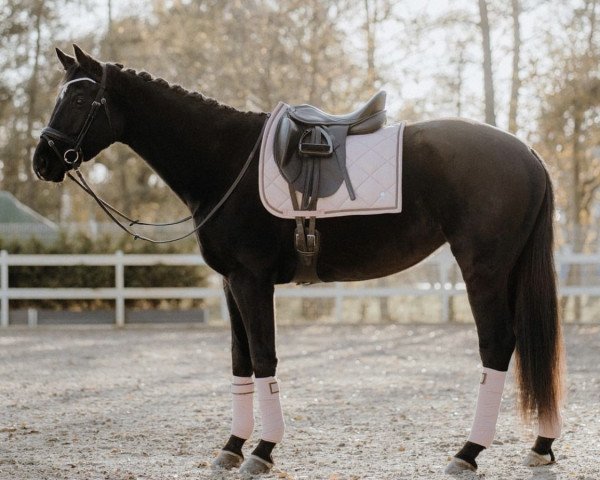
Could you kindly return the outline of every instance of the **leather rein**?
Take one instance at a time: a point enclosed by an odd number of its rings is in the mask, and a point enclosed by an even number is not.
[[[186,234],[178,237],[166,240],[156,240],[137,233],[130,228],[135,225],[164,227],[180,224],[193,219],[197,210],[192,215],[176,221],[164,223],[147,223],[131,219],[98,196],[89,185],[79,169],[84,160],[82,145],[84,139],[102,106],[105,111],[109,126],[114,138],[116,138],[113,128],[106,98],[104,94],[106,90],[107,66],[102,64],[103,70],[99,89],[88,114],[76,138],[74,138],[48,126],[42,129],[40,138],[45,140],[58,157],[66,166],[66,175],[94,200],[106,214],[117,226],[135,239],[140,239],[156,244],[170,243],[187,238],[201,229],[214,215],[229,198],[244,176],[250,165],[261,142],[267,122],[264,123],[261,132],[241,170],[231,185],[218,202],[195,228]],[[65,142],[69,147],[62,155],[56,145],[55,141]],[[74,80],[76,81],[85,80],[98,83],[94,80],[88,77]],[[130,225],[126,225],[116,217],[127,221]],[[73,170],[77,178],[72,175],[69,169]],[[62,88],[66,88],[68,81]]]

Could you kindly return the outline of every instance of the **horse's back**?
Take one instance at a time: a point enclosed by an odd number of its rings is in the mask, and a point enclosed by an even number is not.
[[[408,124],[405,129],[404,144],[405,167],[426,169],[434,166],[433,162],[439,167],[459,172],[469,172],[468,177],[474,180],[480,180],[490,177],[506,176],[514,180],[517,174],[527,171],[544,178],[543,170],[539,161],[531,152],[531,148],[511,133],[486,124],[459,118],[448,118]]]

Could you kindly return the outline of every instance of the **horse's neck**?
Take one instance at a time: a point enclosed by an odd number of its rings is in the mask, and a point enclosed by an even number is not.
[[[130,94],[122,97],[125,126],[123,140],[151,166],[181,199],[191,207],[207,208],[223,194],[236,176],[256,139],[262,123],[258,114],[245,114],[199,97],[185,96],[180,92],[134,78],[127,83],[136,90]]]

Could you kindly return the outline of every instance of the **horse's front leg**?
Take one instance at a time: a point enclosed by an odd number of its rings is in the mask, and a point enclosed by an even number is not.
[[[232,417],[231,434],[227,442],[213,463],[213,468],[228,469],[239,468],[244,460],[242,448],[247,439],[251,436],[254,426],[253,397],[255,387],[253,377],[253,372],[248,339],[240,311],[233,296],[228,280],[224,279],[223,284],[224,292],[230,318],[232,342],[231,348],[233,377],[231,385],[232,405]]]
[[[232,468],[238,465],[243,459],[241,448],[246,439],[250,436],[253,426],[252,403],[252,392],[256,389],[261,415],[262,427],[261,440],[249,458],[244,461],[240,471],[253,474],[269,472],[273,464],[271,453],[276,444],[282,440],[284,432],[284,424],[279,394],[279,385],[275,376],[277,365],[273,300],[274,287],[272,283],[261,279],[249,272],[243,271],[230,275],[225,281],[225,288],[232,326],[232,352],[234,381],[232,386],[233,408],[232,435],[215,463],[222,468]],[[256,382],[252,382],[252,372]]]

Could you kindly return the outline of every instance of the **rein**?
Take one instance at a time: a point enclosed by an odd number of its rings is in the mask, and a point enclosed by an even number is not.
[[[141,235],[130,229],[133,225],[162,227],[180,224],[190,220],[196,215],[197,209],[192,215],[176,221],[164,223],[147,223],[131,219],[98,196],[89,185],[79,169],[84,160],[82,146],[83,141],[97,115],[100,107],[104,107],[111,132],[115,138],[114,132],[106,99],[104,95],[106,89],[107,67],[104,63],[100,87],[93,102],[89,113],[75,139],[49,126],[45,127],[41,132],[40,137],[46,141],[59,158],[63,160],[67,167],[66,175],[94,200],[105,213],[117,226],[135,239],[141,239],[156,244],[170,243],[184,239],[199,231],[214,215],[229,198],[244,176],[250,165],[261,142],[267,122],[264,123],[259,136],[241,170],[233,183],[207,215],[193,230],[179,237],[166,240],[157,240]],[[62,141],[70,147],[62,155],[56,146],[55,140]],[[93,79],[85,77],[67,83],[63,86],[65,90],[69,83],[86,80],[96,83]],[[129,222],[128,226],[121,222],[117,217]],[[77,178],[67,170],[73,169]]]
[[[191,231],[181,236],[166,240],[157,240],[139,234],[129,228],[134,225],[157,226],[167,226],[174,225],[185,222],[193,217],[197,211],[193,215],[175,222],[165,223],[144,223],[131,219],[117,210],[99,197],[97,195],[88,184],[78,168],[73,169],[78,178],[77,180],[69,171],[66,175],[77,184],[96,201],[99,206],[116,225],[135,239],[141,239],[156,244],[163,244],[170,243],[184,239],[199,231],[214,215],[229,198],[243,178],[251,163],[261,142],[267,121],[261,129],[261,132],[241,170],[232,184],[219,201],[199,224]],[[131,222],[129,227],[123,224],[115,215],[119,216]]]

